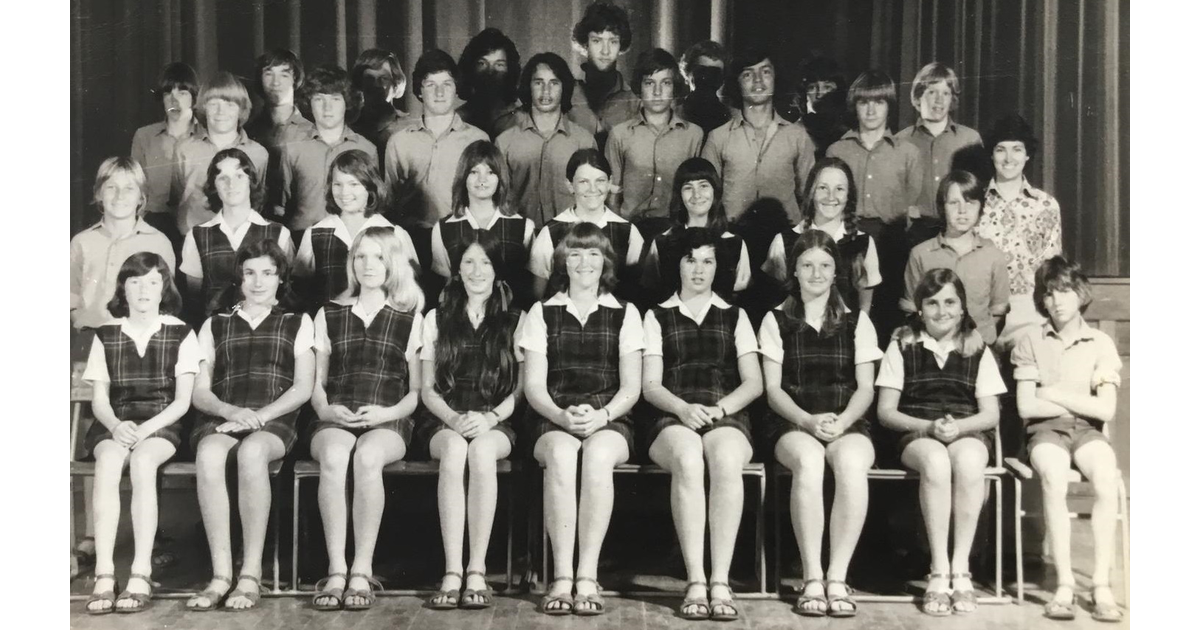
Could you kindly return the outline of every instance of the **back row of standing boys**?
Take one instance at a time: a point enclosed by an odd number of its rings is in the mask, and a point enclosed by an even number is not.
[[[412,72],[424,113],[410,118],[392,107],[407,85],[394,54],[365,51],[351,73],[325,66],[308,73],[288,50],[264,54],[254,82],[268,106],[251,122],[249,93],[234,76],[220,72],[202,87],[185,64],[168,65],[158,89],[167,119],[136,131],[131,158],[110,158],[101,166],[94,191],[103,219],[72,239],[72,318],[94,390],[95,423],[86,443],[98,461],[94,503],[98,580],[87,612],[136,611],[148,606],[151,536],[139,536],[128,590],[115,598],[111,574],[122,462],[134,466],[135,521],[155,527],[145,508],[157,469],[183,441],[179,420],[192,404],[198,412],[190,437],[215,578],[188,607],[254,607],[270,493],[265,466],[296,444],[299,408],[310,401],[309,448],[322,467],[319,495],[331,567],[314,607],[357,609],[374,602],[370,566],[383,505],[381,467],[418,449],[443,462],[439,501],[448,572],[430,607],[485,607],[492,602],[482,572],[495,501],[494,463],[520,442],[546,469],[546,517],[557,569],[542,608],[548,614],[599,614],[605,609],[594,578],[612,501],[611,467],[640,453],[673,472],[672,502],[690,583],[681,616],[729,620],[739,616],[727,583],[741,503],[740,471],[756,444],[794,472],[792,510],[805,576],[798,613],[850,617],[857,608],[844,579],[866,512],[866,471],[877,457],[918,470],[933,563],[923,610],[936,615],[975,610],[968,558],[983,497],[982,473],[1005,384],[990,348],[1012,350],[1020,413],[1029,422],[1031,461],[1047,481],[1047,516],[1060,586],[1045,612],[1056,619],[1075,616],[1064,488],[1072,458],[1097,485],[1095,617],[1120,619],[1108,582],[1115,503],[1103,482],[1116,462],[1099,426],[1113,416],[1121,362],[1110,339],[1081,322],[1090,291],[1078,268],[1062,260],[1058,203],[1024,179],[1024,167],[1038,149],[1029,124],[1015,115],[996,122],[988,141],[995,177],[989,182],[953,166],[983,142],[979,134],[951,119],[959,85],[952,69],[931,62],[914,79],[911,98],[921,120],[895,135],[886,128],[897,90],[888,75],[868,70],[851,83],[843,104],[856,114],[857,128],[840,130],[838,77],[823,63],[810,64],[805,101],[787,116],[776,107],[776,68],[767,52],[748,50],[728,61],[718,43],[690,47],[682,65],[660,48],[639,55],[630,89],[614,64],[630,42],[628,19],[620,8],[597,2],[575,29],[575,41],[587,53],[580,80],[555,53],[538,53],[521,68],[514,44],[495,28],[478,34],[457,62],[438,49],[422,55]],[[224,459],[237,446],[245,559],[233,583]],[[821,568],[821,479],[827,458],[837,478],[828,572]],[[174,316],[176,252],[198,336]],[[355,561],[346,568],[346,475],[353,462]],[[711,583],[703,576],[704,466],[710,471]],[[765,391],[770,410],[752,431],[746,407]],[[870,439],[869,409],[879,385],[878,420],[892,435]],[[635,430],[630,414],[640,394],[655,409]],[[470,570],[462,577],[464,519],[471,519]],[[581,450],[583,485],[575,497],[576,456]],[[298,92],[312,116],[306,119],[293,100]],[[524,397],[531,411],[510,424]],[[471,497],[462,491],[469,459]]]

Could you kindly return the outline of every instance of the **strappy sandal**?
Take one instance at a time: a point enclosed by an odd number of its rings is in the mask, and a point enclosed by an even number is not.
[[[806,595],[804,594],[810,584],[816,583],[821,584],[824,591],[824,581],[820,579],[805,580],[801,588],[801,594],[798,598],[794,607],[795,611],[802,616],[811,617],[823,617],[827,615],[828,611],[828,602],[824,593],[821,597]],[[805,608],[803,605],[813,603],[813,601],[821,605],[817,608]]]
[[[857,612],[857,603],[853,598],[854,589],[850,587],[843,580],[826,580],[825,585],[828,616],[836,618],[848,618],[856,616]],[[847,594],[843,596],[828,597],[828,587],[831,585],[839,585],[843,587]],[[850,609],[839,609],[834,607],[834,604],[848,604]]]
[[[551,616],[563,616],[571,614],[573,610],[573,601],[570,594],[564,595],[553,595],[549,594],[549,587],[554,584],[561,581],[574,582],[573,578],[568,576],[556,577],[547,585],[548,591],[546,595],[542,597],[540,604],[542,613]],[[552,604],[558,604],[553,608],[548,607]]]
[[[356,578],[362,578],[366,580],[368,584],[368,589],[358,589],[346,588],[343,595],[343,610],[368,610],[373,606],[376,600],[375,589],[382,590],[383,586],[376,578],[362,573],[350,573],[350,581]],[[351,604],[347,602],[352,598],[360,598],[366,600],[366,604]]]
[[[129,581],[126,582],[126,589],[119,595],[114,603],[114,610],[119,613],[128,614],[142,612],[151,606],[151,593],[153,589],[153,585],[149,577],[138,573],[131,573],[128,580],[139,579],[145,582],[148,587],[148,593],[133,593],[128,590]],[[123,600],[129,600],[135,602],[136,605],[132,607],[121,607],[116,605]]]
[[[443,579],[447,576],[454,576],[460,578],[460,585],[459,589],[437,591],[426,600],[426,605],[433,610],[452,610],[458,608],[460,601],[460,595],[463,581],[461,573],[454,571],[444,573]]]
[[[1073,591],[1069,602],[1062,602],[1053,597],[1044,605],[1044,616],[1052,620],[1067,621],[1073,621],[1076,617],[1076,611],[1077,597]]]
[[[573,600],[572,611],[575,615],[582,616],[597,616],[605,613],[605,604],[604,599],[600,592],[602,588],[594,578],[584,577],[578,577],[574,580],[577,586],[580,582],[592,583],[595,587],[597,592],[593,594],[583,595],[576,592]]]
[[[712,582],[709,584],[710,598],[710,619],[717,621],[736,621],[739,617],[740,613],[732,597],[732,590],[726,582]],[[731,594],[731,598],[715,598],[711,596],[712,587],[722,586],[729,590]],[[723,607],[733,610],[733,614],[725,613],[718,613],[717,609]]]
[[[187,603],[186,608],[193,611],[204,612],[215,610],[217,608],[228,593],[230,589],[228,588],[223,592],[214,591],[211,587],[206,589],[190,598]],[[218,581],[224,582],[231,588],[234,586],[231,577],[215,575],[211,578],[210,583]],[[202,606],[194,603],[201,598],[207,599],[208,604]]]
[[[261,597],[261,581],[259,577],[248,575],[240,575],[237,581],[248,580],[254,582],[255,586],[254,590],[250,591],[242,591],[236,587],[227,593],[222,610],[234,612],[242,612],[254,609],[257,605]],[[236,608],[229,605],[230,601],[239,597],[244,598],[250,602],[250,606]]]
[[[312,603],[313,609],[320,611],[331,611],[341,609],[345,589],[345,585],[348,581],[346,574],[341,572],[335,572],[320,580],[316,585],[317,592],[312,599]],[[335,578],[341,578],[344,585],[340,588],[327,588],[328,582]],[[324,600],[333,600],[333,603],[319,603]]]
[[[950,616],[952,613],[952,602],[950,594],[942,591],[934,591],[928,590],[928,585],[922,599],[922,612],[932,616],[939,617]],[[931,573],[926,576],[926,580],[930,583],[935,579],[950,579],[949,574],[941,573]],[[943,610],[935,610],[934,605],[946,608]]]
[[[711,610],[707,596],[699,598],[685,598],[682,602],[678,610],[679,616],[683,619],[691,621],[707,620],[711,614]],[[706,583],[698,581],[688,583],[685,590],[689,590],[695,586],[707,587]]]
[[[969,614],[975,612],[978,608],[977,597],[973,587],[969,590],[953,590],[950,596],[951,600],[951,607],[954,614]],[[951,573],[951,580],[958,579],[965,579],[971,581],[972,575],[969,571],[962,573]],[[968,610],[961,610],[957,607],[961,604],[968,605],[972,608]]]
[[[462,597],[458,603],[459,609],[470,610],[479,610],[489,608],[493,605],[493,592],[489,585],[482,589],[464,589],[462,592]],[[477,571],[470,571],[466,572],[466,577],[477,576],[484,580],[486,586],[486,576],[483,572]],[[465,580],[463,583],[465,588]]]
[[[1107,623],[1115,623],[1120,622],[1123,618],[1123,612],[1117,605],[1098,602],[1095,596],[1095,591],[1099,588],[1108,588],[1107,584],[1099,586],[1094,586],[1092,592],[1092,602],[1093,608],[1091,615],[1094,620]]]
[[[103,579],[108,579],[113,580],[113,587],[100,593],[94,593],[88,597],[85,603],[85,612],[90,615],[102,615],[111,613],[115,610],[116,604],[115,590],[116,586],[115,576],[109,573],[95,575],[94,578],[97,582]],[[96,609],[92,609],[91,605],[98,602],[107,602],[109,606]]]

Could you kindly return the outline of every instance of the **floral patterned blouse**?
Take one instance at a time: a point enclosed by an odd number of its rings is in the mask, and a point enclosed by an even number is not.
[[[978,235],[991,241],[1006,255],[1011,295],[1029,294],[1033,293],[1035,272],[1043,261],[1062,253],[1062,225],[1059,204],[1052,196],[1030,185],[1027,180],[1023,180],[1020,194],[1012,201],[1001,198],[994,179],[989,184],[981,217],[976,229]]]

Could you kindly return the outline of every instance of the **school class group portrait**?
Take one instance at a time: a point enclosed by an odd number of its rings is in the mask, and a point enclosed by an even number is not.
[[[954,116],[967,85],[955,59],[922,59],[915,76],[895,77],[877,68],[847,77],[829,56],[810,57],[796,70],[782,67],[778,43],[697,41],[674,51],[652,46],[624,60],[633,39],[630,14],[620,3],[598,0],[583,7],[569,35],[579,66],[553,52],[522,50],[495,26],[475,32],[458,57],[430,46],[405,68],[394,51],[368,47],[349,68],[304,62],[287,47],[263,51],[248,78],[171,61],[146,88],[159,113],[97,167],[85,227],[70,239],[72,387],[84,390],[78,459],[92,466],[84,501],[86,530],[72,549],[73,572],[90,573],[86,615],[137,613],[155,607],[244,612],[259,606],[280,461],[313,461],[325,577],[297,605],[321,611],[368,611],[382,589],[373,567],[387,500],[384,470],[400,461],[434,462],[444,574],[423,607],[482,610],[497,604],[485,564],[496,518],[501,464],[540,472],[533,494],[553,557],[536,610],[546,615],[602,616],[601,555],[616,501],[614,470],[629,463],[657,467],[669,475],[668,505],[687,583],[671,613],[684,620],[736,621],[747,615],[729,580],[743,517],[743,469],[755,462],[782,473],[779,510],[799,553],[799,592],[786,603],[797,617],[856,617],[860,607],[849,569],[874,500],[873,470],[903,470],[915,478],[914,532],[930,563],[916,608],[929,616],[971,615],[979,605],[971,561],[989,493],[984,473],[1014,454],[1039,488],[1051,580],[1041,614],[1052,620],[1125,621],[1113,584],[1122,475],[1107,426],[1116,418],[1123,362],[1113,337],[1084,320],[1095,288],[1080,264],[1065,257],[1062,213],[1055,197],[1030,183],[1025,171],[1045,155],[1028,112],[1012,111],[968,128]],[[163,466],[193,461],[208,583],[181,601],[154,597]],[[1090,488],[1091,574],[1086,590],[1076,584],[1067,489],[1074,478]],[[116,583],[118,529],[133,524],[128,580]],[[890,127],[901,104],[916,117],[901,130]],[[1019,444],[997,442],[1004,425],[1018,427]],[[420,103],[410,114],[399,107],[408,92]]]

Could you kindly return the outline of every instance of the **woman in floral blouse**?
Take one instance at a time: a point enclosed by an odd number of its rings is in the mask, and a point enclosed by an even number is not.
[[[1037,155],[1039,144],[1031,126],[1020,115],[1012,114],[996,122],[988,135],[987,142],[995,169],[995,175],[988,187],[982,216],[976,229],[979,236],[989,239],[1006,254],[1010,285],[1010,309],[996,343],[999,348],[1007,350],[1014,346],[1019,338],[1044,321],[1035,308],[1033,299],[1034,275],[1041,263],[1062,252],[1062,225],[1059,204],[1051,195],[1032,186],[1025,177],[1024,170],[1029,161]]]

